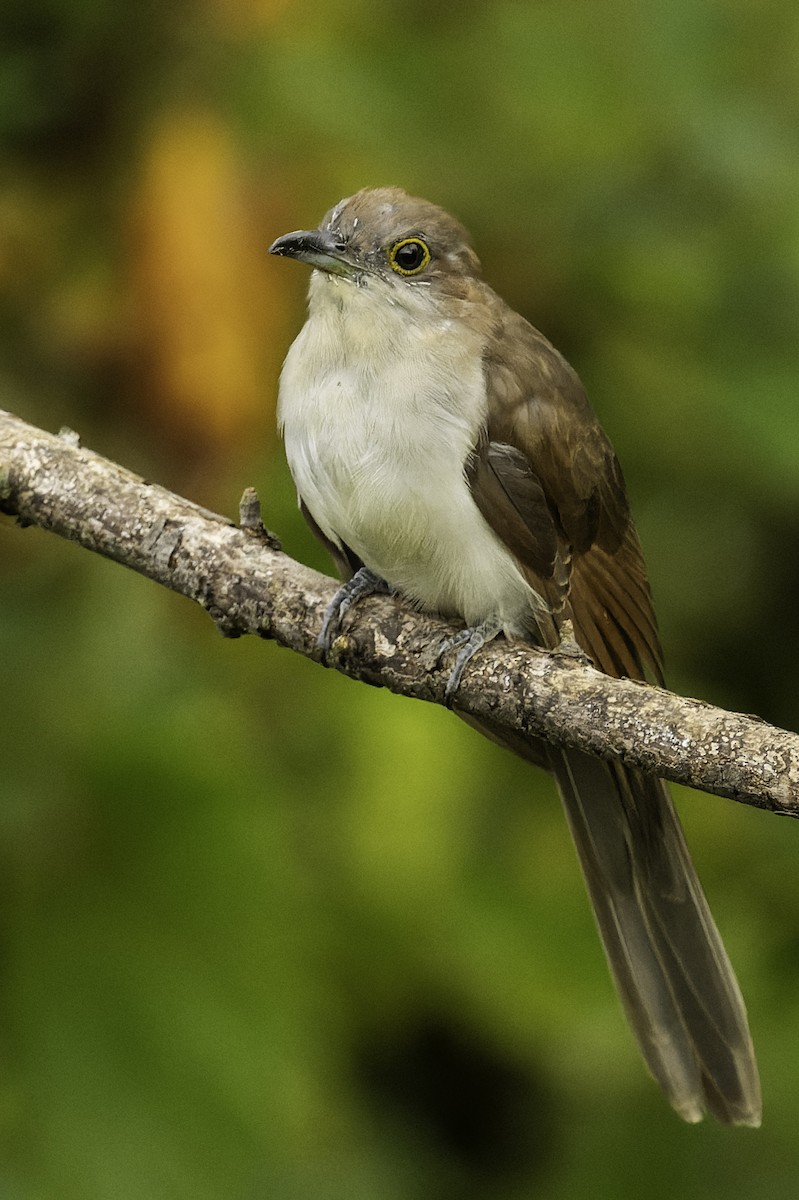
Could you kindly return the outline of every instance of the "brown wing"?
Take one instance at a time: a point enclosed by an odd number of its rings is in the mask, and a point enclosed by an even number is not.
[[[555,594],[554,613],[571,616],[578,641],[602,671],[612,675],[662,680],[660,643],[642,553],[630,514],[622,472],[611,445],[591,409],[579,379],[550,343],[522,318],[503,306],[485,363],[489,413],[486,445],[477,448],[471,474],[475,499],[485,517],[512,550],[551,605]],[[527,542],[518,526],[528,524]],[[490,487],[485,483],[492,474],[498,480]]]
[[[723,1121],[757,1125],[760,1119],[760,1092],[754,1055],[741,994],[693,868],[669,794],[662,782],[618,764],[607,764],[575,750],[535,747],[534,762],[545,757],[558,782],[612,974],[646,1061],[677,1111],[687,1120],[696,1122],[707,1108]],[[497,325],[485,366],[490,412],[485,441],[467,468],[476,503],[552,607],[555,627],[563,614],[571,615],[577,640],[605,673],[643,678],[647,667],[660,679],[660,647],[641,550],[629,511],[622,475],[612,449],[589,406],[576,375],[542,336],[497,300]],[[526,753],[513,740],[508,747]]]
[[[535,591],[547,602],[553,617],[551,628],[545,630],[531,612],[530,634],[551,646],[557,645],[559,620],[562,616],[567,597],[570,571],[569,548],[551,508],[542,484],[526,456],[512,445],[489,441],[486,436],[470,457],[466,466],[466,475],[474,501],[493,529],[518,560]]]

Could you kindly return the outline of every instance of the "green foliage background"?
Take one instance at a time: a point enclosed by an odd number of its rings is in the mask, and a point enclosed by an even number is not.
[[[678,797],[697,862],[746,994],[763,1074],[766,1120],[760,1133],[681,1125],[645,1075],[612,993],[552,785],[439,712],[355,685],[265,644],[221,641],[206,618],[176,597],[56,539],[1,524],[0,641],[4,703],[0,734],[0,1195],[23,1200],[361,1200],[686,1197],[793,1199],[799,1180],[794,1115],[799,1095],[799,835],[791,823],[687,791]],[[244,485],[258,484],[269,521],[295,556],[326,566],[299,519],[272,423],[279,363],[302,318],[304,273],[264,254],[274,235],[315,223],[331,202],[367,183],[398,183],[455,211],[471,229],[490,281],[558,344],[580,371],[623,462],[649,562],[673,687],[797,728],[799,377],[799,18],[788,0],[512,0],[439,6],[408,0],[211,0],[122,6],[110,0],[7,0],[0,17],[0,369],[4,406],[50,429],[67,422],[95,449],[231,515]]]

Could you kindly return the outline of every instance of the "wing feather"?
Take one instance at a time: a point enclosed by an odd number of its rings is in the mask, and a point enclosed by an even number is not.
[[[617,764],[606,764],[574,750],[548,749],[548,761],[559,786],[612,975],[647,1064],[677,1110],[686,1120],[697,1121],[707,1109],[725,1122],[757,1125],[760,1120],[760,1088],[744,1004],[733,972],[695,872],[670,795],[661,781]],[[520,317],[501,306],[485,367],[489,418],[485,436],[467,472],[477,505],[552,608],[555,625],[570,615],[576,639],[602,671],[610,675],[662,681],[661,648],[642,552],[630,514],[621,469],[573,371],[549,343]]]

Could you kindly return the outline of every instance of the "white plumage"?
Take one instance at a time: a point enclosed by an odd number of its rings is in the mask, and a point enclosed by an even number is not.
[[[309,318],[289,351],[281,376],[278,418],[284,436],[288,460],[298,491],[321,530],[332,542],[349,546],[369,568],[425,609],[463,617],[469,626],[494,621],[510,637],[529,629],[531,612],[542,606],[509,552],[484,519],[473,500],[463,470],[487,416],[480,338],[444,316],[430,320],[434,303],[429,292],[372,278],[362,284],[314,271],[309,296]]]

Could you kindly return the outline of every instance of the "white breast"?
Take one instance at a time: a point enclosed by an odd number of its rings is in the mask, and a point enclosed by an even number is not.
[[[510,636],[529,628],[531,610],[541,606],[513,559],[474,505],[464,474],[464,465],[485,419],[485,391],[481,363],[482,345],[469,327],[440,316],[428,292],[404,287],[402,303],[393,303],[386,286],[366,288],[315,273],[309,318],[290,350],[281,376],[278,418],[284,434],[288,461],[297,489],[321,530],[334,542],[347,544],[364,563],[424,609],[461,616],[469,625],[497,618]]]

